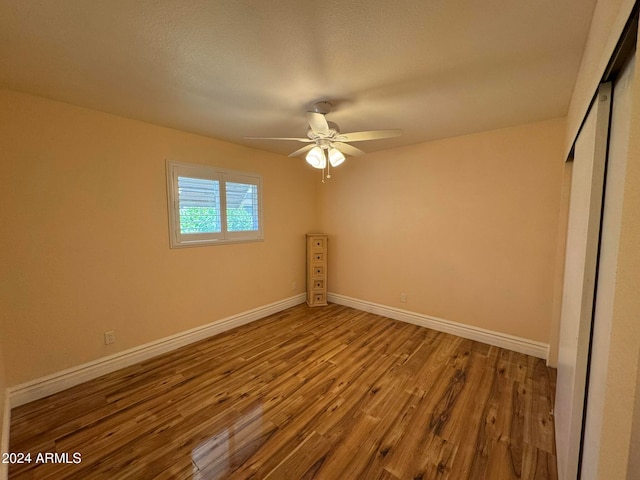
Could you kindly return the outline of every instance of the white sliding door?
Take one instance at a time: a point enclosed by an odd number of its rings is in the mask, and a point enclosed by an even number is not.
[[[584,405],[589,345],[591,333],[602,202],[605,163],[606,159],[611,95],[611,84],[603,84],[575,143],[566,249],[562,310],[560,331],[555,416],[558,474],[560,480],[573,480],[577,478]]]
[[[634,55],[616,79],[614,87],[606,181],[606,191],[603,209],[602,234],[600,249],[591,359],[582,466],[582,480],[595,480],[599,478],[598,473],[600,446],[600,436],[602,429],[602,417],[608,373],[608,363],[614,300],[619,237],[620,233],[629,135],[630,135],[631,89],[634,73],[635,57]]]

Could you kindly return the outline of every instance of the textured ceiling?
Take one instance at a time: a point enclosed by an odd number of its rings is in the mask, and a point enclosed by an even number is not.
[[[296,142],[244,141],[243,136],[304,136],[307,129],[304,113],[317,100],[331,100],[335,109],[326,118],[337,123],[343,132],[400,127],[405,133],[402,137],[358,143],[366,152],[562,116],[566,114],[596,0],[421,0],[283,1],[201,0],[179,1],[145,0],[0,0],[0,85],[86,107],[286,154],[301,146]]]

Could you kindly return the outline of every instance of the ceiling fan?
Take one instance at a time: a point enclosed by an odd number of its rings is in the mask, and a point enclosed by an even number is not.
[[[340,133],[339,127],[335,123],[327,121],[325,117],[331,111],[332,105],[325,101],[315,103],[312,111],[305,112],[309,127],[306,137],[244,137],[247,139],[276,140],[297,141],[309,144],[291,153],[288,157],[293,157],[308,152],[305,158],[308,163],[315,168],[323,170],[327,168],[327,178],[330,178],[329,166],[336,167],[345,161],[345,155],[357,156],[365,153],[364,151],[347,143],[388,138],[402,135],[402,130],[381,130],[346,133]]]

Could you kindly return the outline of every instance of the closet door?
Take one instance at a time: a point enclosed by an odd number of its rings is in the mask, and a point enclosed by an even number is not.
[[[599,86],[598,94],[575,143],[566,248],[562,309],[560,330],[555,418],[559,480],[575,480],[578,476],[586,381],[593,313],[599,238],[611,95],[611,83]]]
[[[609,372],[608,365],[616,284],[619,239],[621,227],[626,168],[628,152],[632,98],[632,89],[635,66],[634,54],[617,76],[614,85],[604,199],[597,283],[589,376],[587,410],[585,417],[584,443],[581,470],[581,480],[595,480],[599,478],[598,470],[600,451],[600,437],[603,425],[603,412]],[[640,474],[636,476],[632,475],[628,478],[640,478]]]

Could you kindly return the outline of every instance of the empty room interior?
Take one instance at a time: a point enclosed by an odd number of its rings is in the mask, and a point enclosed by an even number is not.
[[[0,0],[0,219],[0,372],[1,448],[0,479],[485,479],[640,479],[640,74],[635,74],[639,8],[633,0],[346,1],[36,2]]]

